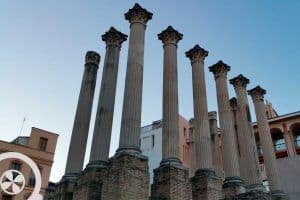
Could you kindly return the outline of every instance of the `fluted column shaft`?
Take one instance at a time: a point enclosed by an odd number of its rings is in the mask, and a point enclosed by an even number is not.
[[[82,81],[78,103],[75,117],[71,139],[68,155],[66,169],[64,174],[73,173],[78,173],[82,171],[84,160],[89,129],[93,101],[96,82],[98,66],[100,61],[100,55],[95,52],[87,52],[86,57],[86,62]]]
[[[103,70],[101,86],[96,117],[94,129],[90,159],[90,161],[94,161],[99,160],[106,161],[109,156],[109,152],[111,137],[111,133],[113,120],[115,100],[117,80],[118,75],[119,59],[120,51],[121,47],[121,43],[126,40],[127,36],[118,31],[112,27],[102,36],[102,40],[106,42],[106,51]]]
[[[211,136],[211,140],[212,158],[213,166],[216,171],[220,172],[220,167],[221,159],[220,161],[221,155],[219,155],[220,151],[218,151],[219,149],[219,144],[217,138],[218,138],[218,134],[217,129],[218,129],[217,124],[217,113],[216,111],[212,111],[208,113],[209,120],[209,124]]]
[[[179,33],[170,26],[158,35],[159,39],[163,42],[164,55],[163,62],[163,116],[162,139],[163,146],[162,151],[162,155],[164,161],[170,158],[179,158],[179,129],[178,96],[178,85],[177,62],[177,45],[178,41],[182,39],[182,34]]]
[[[163,79],[163,145],[163,159],[174,157],[175,158],[179,158],[179,151],[178,147],[179,143],[179,120],[178,109],[179,111],[178,104],[178,86],[177,63],[177,49],[176,45],[172,44],[165,44],[164,47],[164,56]]]
[[[227,73],[230,69],[229,66],[220,61],[216,64],[210,67],[210,71],[214,73],[216,83],[216,87],[218,107],[219,115],[220,127],[222,135],[222,142],[223,154],[225,177],[240,177],[239,161],[237,151],[237,143],[234,129],[234,125],[232,120],[233,118],[232,113],[230,108],[228,91],[227,80]]]
[[[270,129],[266,113],[265,112],[265,106],[263,96],[265,94],[265,90],[259,87],[249,90],[249,94],[253,97],[252,98],[254,104],[257,121],[258,126],[258,130],[260,138],[260,141],[262,145],[263,154],[267,177],[269,182],[270,190],[272,191],[276,191],[281,190],[280,180],[279,179],[276,160],[275,153],[271,136]]]
[[[230,83],[233,84],[235,90],[237,102],[237,107],[236,118],[239,120],[236,120],[238,137],[240,142],[239,148],[240,152],[240,157],[241,161],[240,164],[242,177],[246,185],[256,185],[261,184],[259,169],[258,155],[256,145],[255,139],[253,131],[251,124],[251,119],[248,100],[246,87],[249,82],[249,80],[240,74],[239,76],[235,78],[230,80]]]
[[[143,74],[144,60],[144,50],[145,38],[146,22],[152,18],[152,13],[147,12],[147,11],[136,4],[134,8],[129,10],[129,12],[125,14],[125,18],[130,21],[130,31],[128,53],[127,68],[126,75],[124,96],[123,105],[123,110],[121,123],[120,138],[119,149],[127,148],[132,149],[139,150],[140,146],[140,135],[142,103]]]
[[[209,126],[208,113],[207,103],[206,88],[204,68],[204,60],[208,53],[207,51],[202,48],[198,44],[196,46],[187,52],[186,51],[186,56],[190,58],[192,67],[193,96],[194,107],[195,133],[196,159],[196,165],[197,169],[213,169],[212,159],[211,138]]]

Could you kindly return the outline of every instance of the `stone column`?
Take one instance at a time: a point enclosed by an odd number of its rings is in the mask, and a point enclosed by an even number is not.
[[[267,176],[269,183],[272,196],[276,199],[285,199],[285,194],[283,193],[279,178],[277,167],[276,159],[274,149],[269,126],[267,116],[265,112],[264,95],[266,94],[266,90],[265,90],[259,86],[256,87],[248,91],[248,94],[250,94],[252,98],[254,104],[256,115],[258,127],[259,137],[260,135],[260,141],[262,145],[264,161]]]
[[[144,56],[144,49],[145,37],[146,23],[151,19],[153,14],[149,12],[138,4],[135,4],[133,8],[128,11],[125,15],[125,19],[130,22],[130,32],[128,52],[128,56],[126,77],[125,86],[123,108],[122,119],[121,124],[120,139],[119,150],[130,149],[136,151],[140,151],[140,136],[141,118],[142,98],[143,78]]]
[[[118,74],[119,58],[120,51],[122,42],[123,42],[127,39],[126,35],[116,30],[116,29],[112,27],[102,36],[102,40],[106,42],[106,51],[102,76],[101,88],[100,93],[94,129],[94,132],[90,157],[90,161],[85,170],[80,175],[74,190],[73,199],[82,199],[86,200],[101,199],[106,199],[106,193],[105,189],[107,185],[108,160],[111,136],[114,109],[116,88],[117,78]]]
[[[103,70],[102,77],[101,88],[99,97],[93,137],[90,158],[90,162],[95,161],[107,161],[109,155],[109,151],[111,138],[111,134],[113,119],[115,100],[117,80],[118,75],[119,59],[120,52],[121,48],[121,44],[127,39],[127,35],[123,34],[112,27],[102,36],[102,40],[106,43],[106,51]]]
[[[163,145],[162,152],[163,161],[170,160],[179,160],[179,126],[178,89],[177,61],[177,43],[181,40],[183,35],[174,29],[170,26],[158,35],[159,40],[163,42],[164,53],[163,76],[163,121],[162,134],[163,136],[162,141]]]
[[[79,98],[75,117],[71,139],[67,161],[66,169],[64,176],[60,182],[57,190],[55,199],[62,200],[72,200],[73,194],[74,186],[77,180],[79,174],[82,170],[83,166],[89,129],[93,100],[96,82],[97,73],[98,67],[100,60],[100,56],[97,52],[89,51],[86,55],[86,62],[83,76]]]
[[[80,93],[74,122],[71,140],[69,150],[65,174],[74,173],[79,173],[82,171],[84,160],[89,129],[93,100],[96,82],[98,66],[100,61],[100,55],[93,51],[89,51],[86,55],[86,61]]]
[[[241,143],[242,142],[238,139],[240,139],[238,135],[237,124],[237,101],[236,97],[231,97],[233,98],[230,98],[229,102],[232,114],[233,119],[232,119],[234,126],[235,135],[237,143],[237,149],[236,149],[239,159],[239,166],[241,166],[240,148],[241,147],[239,147]],[[244,180],[244,171],[247,169],[243,169],[240,167],[241,178]]]
[[[179,159],[179,125],[178,102],[178,88],[177,65],[177,43],[181,40],[183,35],[170,26],[158,35],[159,40],[163,42],[164,53],[163,76],[163,116],[162,139],[162,160],[159,167],[154,170],[154,179],[151,190],[151,199],[191,200],[191,191],[190,189],[188,169],[184,167]]]
[[[195,137],[196,156],[195,158],[197,171],[192,179],[192,185],[193,199],[215,199],[219,197],[215,195],[221,192],[221,179],[216,178],[215,172],[213,168],[212,153],[211,140],[211,136],[209,127],[208,114],[207,104],[206,87],[204,69],[204,60],[208,55],[208,51],[205,50],[198,45],[196,45],[184,54],[190,59],[192,67],[193,93],[194,107],[195,132],[194,133]]]
[[[135,4],[133,8],[128,11],[125,15],[125,19],[130,22],[130,30],[127,67],[125,86],[122,118],[121,125],[119,148],[114,156],[109,162],[107,196],[107,200],[125,199],[146,200],[149,198],[149,181],[148,158],[142,155],[140,149],[140,139],[141,117],[142,98],[143,78],[144,54],[145,33],[146,27],[146,23],[152,18],[152,14],[138,4]]]
[[[246,185],[251,189],[257,189],[262,190],[262,183],[260,179],[259,165],[257,149],[256,144],[255,137],[251,123],[252,123],[248,100],[247,96],[247,92],[246,88],[249,83],[249,79],[248,79],[241,74],[236,77],[230,80],[230,82],[233,86],[236,94],[237,102],[237,111],[236,115],[237,121],[237,130],[239,141],[240,161],[241,173]]]
[[[288,155],[290,157],[298,156],[297,155],[293,135],[288,129],[286,124],[284,122],[282,125],[284,132],[284,134],[283,134],[286,144]]]
[[[244,192],[243,182],[240,177],[239,160],[237,152],[237,143],[235,133],[232,113],[230,108],[228,91],[227,80],[227,73],[231,67],[221,61],[220,61],[215,64],[209,67],[210,72],[213,72],[215,79],[216,83],[216,87],[218,106],[220,126],[222,137],[223,158],[224,162],[225,179],[223,185],[225,196],[230,198],[231,197]]]
[[[194,158],[198,157],[196,155],[196,151],[195,134],[195,124],[194,126],[195,121],[194,118],[191,118],[189,121],[190,125],[189,132],[191,140],[190,147],[190,171],[189,169],[190,173],[190,177],[194,176],[194,175],[197,170],[197,166],[196,159]]]
[[[217,113],[216,111],[212,111],[208,113],[209,122],[211,137],[212,154],[213,160],[213,166],[218,177],[223,177],[222,158],[222,153],[220,150],[219,142],[218,137],[217,117]]]
[[[211,137],[209,128],[208,113],[207,105],[206,88],[204,69],[204,60],[208,55],[208,51],[205,50],[198,45],[197,45],[185,53],[188,58],[190,59],[192,67],[193,92],[194,108],[195,132],[195,138],[197,151],[196,156],[197,154],[196,161],[197,165],[197,169],[209,170],[213,169],[212,161],[211,142]]]

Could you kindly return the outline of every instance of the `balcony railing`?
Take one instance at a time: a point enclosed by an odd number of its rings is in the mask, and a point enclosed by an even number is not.
[[[296,148],[300,148],[300,139],[298,135],[298,139],[295,140],[295,146]]]
[[[283,151],[287,150],[287,148],[285,142],[281,142],[283,143],[276,143],[274,146],[274,148],[276,152],[279,151]]]

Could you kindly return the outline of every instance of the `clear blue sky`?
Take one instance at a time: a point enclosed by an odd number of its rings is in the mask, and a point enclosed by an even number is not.
[[[29,0],[25,1],[11,0],[2,0],[0,6],[0,89],[1,93],[0,116],[0,140],[11,140],[18,136],[23,118],[27,114],[27,118],[22,135],[28,135],[32,126],[37,127],[60,134],[55,161],[51,176],[51,181],[58,181],[64,170],[83,70],[84,56],[87,50],[95,50],[100,53],[102,57],[99,70],[86,159],[88,157],[102,73],[105,45],[99,38],[112,25],[124,33],[129,34],[129,25],[122,15],[137,2],[154,13],[153,19],[148,23],[146,34],[143,101],[142,125],[146,125],[161,118],[162,102],[162,72],[163,54],[161,41],[157,40],[157,33],[171,25],[185,35],[178,47],[179,91],[180,113],[189,120],[193,115],[191,69],[188,59],[184,56],[184,52],[198,43],[210,52],[206,60],[206,76],[208,95],[209,110],[216,110],[216,104],[215,85],[212,74],[208,72],[207,67],[220,59],[232,66],[232,70],[229,74],[229,78],[242,73],[251,80],[250,88],[259,84],[269,91],[265,98],[271,101],[279,114],[283,114],[300,110],[299,92],[300,80],[300,68],[299,64],[300,52],[300,1],[259,0],[247,1],[221,0],[167,1],[155,0],[141,1],[121,0],[115,1],[85,0],[57,0],[47,1]],[[122,46],[120,61],[111,153],[117,148],[118,143],[127,56],[128,41]],[[229,94],[234,95],[231,86]]]

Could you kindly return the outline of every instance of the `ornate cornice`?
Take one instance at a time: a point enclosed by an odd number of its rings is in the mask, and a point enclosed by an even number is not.
[[[256,86],[256,87],[250,90],[248,90],[248,94],[252,97],[252,99],[254,102],[259,101],[264,101],[264,95],[266,94],[266,90],[260,87],[261,86]]]
[[[125,15],[125,19],[129,21],[131,24],[134,23],[141,23],[145,25],[146,25],[147,22],[152,19],[153,13],[150,12],[143,8],[137,3],[136,3],[133,8],[129,9],[129,11],[128,12],[123,15]]]
[[[177,45],[178,42],[182,39],[183,35],[183,34],[180,33],[171,26],[168,26],[167,28],[160,33],[158,35],[158,39],[162,41],[164,45],[169,44],[173,44]]]
[[[208,51],[206,51],[206,50],[202,48],[197,44],[198,45],[196,45],[191,49],[186,52],[185,53],[186,57],[188,57],[191,61],[191,63],[198,62],[204,62],[205,57],[209,56],[208,55]]]
[[[247,78],[241,74],[229,80],[230,84],[232,84],[235,88],[239,87],[244,88],[246,88],[248,83],[250,82],[248,78]]]
[[[100,56],[97,52],[93,51],[89,51],[86,53],[85,60],[86,64],[93,64],[98,66],[100,61]]]
[[[231,67],[223,62],[221,59],[220,61],[219,61],[215,64],[209,67],[209,71],[213,73],[215,77],[215,79],[221,76],[225,76],[225,77],[227,76],[227,72],[231,70],[230,69]]]
[[[110,28],[106,33],[102,35],[102,41],[103,39],[104,43],[105,41],[107,46],[111,45],[115,45],[116,46],[121,47],[121,44],[125,41],[126,41],[128,36],[127,35],[122,33],[114,28],[115,27],[110,27]]]

